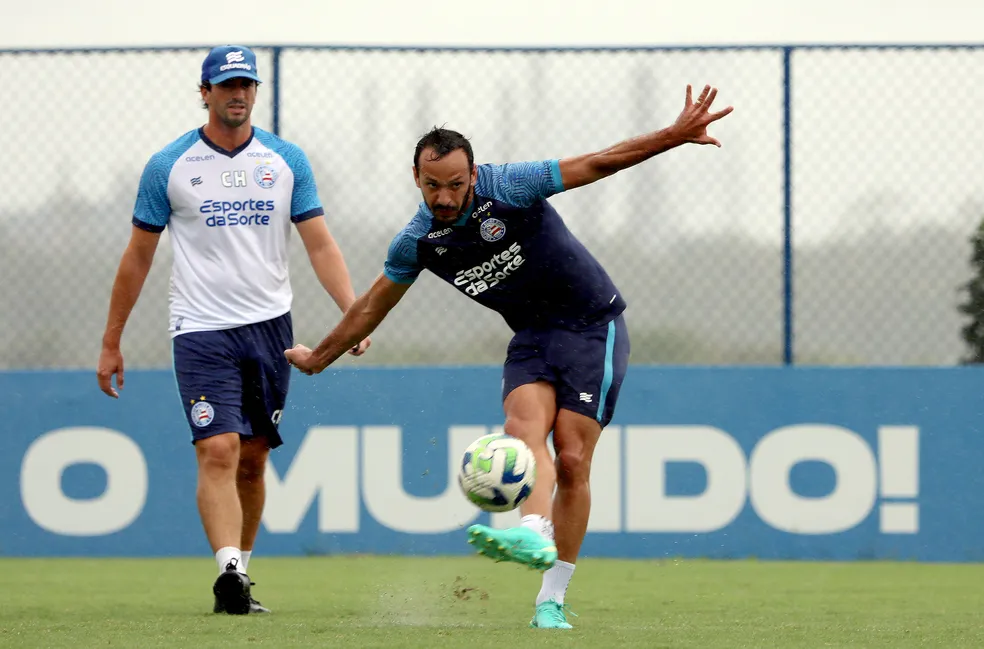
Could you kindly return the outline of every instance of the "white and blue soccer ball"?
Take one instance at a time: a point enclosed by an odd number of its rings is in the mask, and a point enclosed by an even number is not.
[[[536,476],[536,464],[534,455],[528,446],[518,438],[503,434],[490,434],[478,438],[465,450],[458,475],[458,483],[466,497],[480,509],[490,512],[503,512],[515,509],[528,498],[534,487]]]

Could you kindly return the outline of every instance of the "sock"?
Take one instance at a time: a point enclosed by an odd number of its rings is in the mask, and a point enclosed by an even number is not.
[[[245,568],[243,565],[242,554],[239,548],[228,546],[219,549],[215,555],[220,574],[226,571],[226,567],[231,561],[234,565],[236,570],[245,574]]]
[[[241,562],[242,572],[248,572],[248,565],[252,552],[251,550],[247,551],[243,550],[241,553],[242,560]]]
[[[529,528],[533,530],[548,540],[554,540],[554,530],[552,522],[548,519],[540,515],[535,514],[531,514],[522,517],[521,522],[521,526]]]
[[[536,605],[538,606],[546,601],[553,600],[559,604],[563,604],[567,589],[571,580],[575,568],[575,564],[557,560],[551,568],[544,572],[541,589],[536,600]]]

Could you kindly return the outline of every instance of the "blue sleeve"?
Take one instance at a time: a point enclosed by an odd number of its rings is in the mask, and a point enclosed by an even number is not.
[[[558,159],[540,161],[512,163],[501,165],[480,165],[476,193],[488,196],[517,207],[527,207],[538,201],[564,191]]]
[[[417,240],[408,226],[397,235],[390,244],[386,260],[384,264],[384,273],[388,279],[396,283],[411,284],[416,280],[423,268],[419,264],[417,258]]]
[[[293,173],[294,181],[291,203],[291,220],[296,223],[318,216],[324,215],[324,210],[319,197],[315,180],[308,158],[300,148],[294,145],[290,145],[281,153]]]
[[[171,210],[171,206],[167,195],[169,175],[174,162],[171,157],[160,151],[149,159],[140,178],[132,220],[133,225],[149,232],[159,233],[164,230],[169,221]]]

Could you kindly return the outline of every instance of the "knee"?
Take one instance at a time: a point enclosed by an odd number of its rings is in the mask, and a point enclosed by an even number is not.
[[[505,434],[519,439],[530,445],[539,437],[545,437],[538,422],[527,420],[513,416],[506,419],[504,423],[504,430]]]
[[[197,442],[196,447],[200,467],[203,471],[211,473],[225,473],[234,471],[239,463],[240,446],[238,436],[230,433],[214,436]]]
[[[587,483],[589,479],[590,469],[590,461],[583,452],[577,449],[560,449],[556,456],[557,479],[559,484],[570,484]]]
[[[531,450],[538,459],[538,461],[549,459],[549,450],[547,444],[547,439],[549,434],[549,430],[545,431],[540,423],[533,421],[525,421],[520,419],[513,418],[505,420],[504,431],[509,436],[514,437],[524,442]]]

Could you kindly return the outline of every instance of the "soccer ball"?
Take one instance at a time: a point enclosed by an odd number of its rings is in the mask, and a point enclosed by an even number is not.
[[[458,483],[466,497],[480,509],[490,512],[503,512],[513,510],[528,498],[535,484],[536,466],[534,455],[527,445],[519,439],[505,434],[490,434],[478,438],[465,450],[458,475]]]

